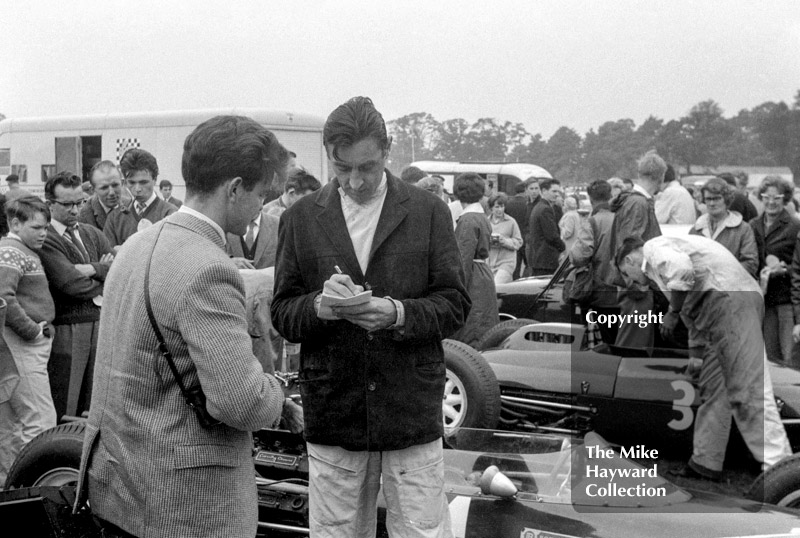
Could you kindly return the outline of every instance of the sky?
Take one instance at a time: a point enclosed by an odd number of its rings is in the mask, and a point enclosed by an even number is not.
[[[412,112],[430,112],[437,120],[490,118],[521,123],[530,131],[548,138],[562,125],[583,133],[607,121],[631,117],[638,125],[650,115],[669,120],[685,115],[693,105],[711,98],[719,103],[728,117],[769,100],[792,102],[800,86],[800,4],[793,0],[729,1],[532,1],[301,1],[91,1],[6,1],[0,11],[0,112],[8,118],[210,108],[253,107],[309,113],[324,117],[354,94],[370,96],[387,121]]]

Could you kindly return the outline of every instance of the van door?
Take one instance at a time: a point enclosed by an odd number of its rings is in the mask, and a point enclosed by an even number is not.
[[[82,172],[82,148],[81,137],[55,137],[55,160],[57,173],[63,171],[67,171],[80,176]]]

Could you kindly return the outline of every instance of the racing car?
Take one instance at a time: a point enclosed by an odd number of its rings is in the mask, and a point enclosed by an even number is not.
[[[518,328],[507,326],[495,335],[503,339],[497,347],[478,352],[462,344],[457,347],[446,342],[446,359],[448,363],[448,387],[466,386],[463,393],[457,391],[462,407],[448,410],[448,393],[445,394],[445,425],[456,428],[475,419],[475,410],[470,414],[459,412],[494,397],[488,389],[475,383],[465,384],[451,365],[455,363],[454,354],[469,356],[472,363],[486,361],[499,386],[501,408],[498,415],[492,407],[481,419],[489,428],[496,415],[498,429],[581,435],[593,430],[616,444],[641,443],[680,455],[691,449],[692,427],[699,402],[699,391],[684,373],[688,362],[688,350],[679,348],[656,348],[651,352],[603,344],[588,350],[586,329],[583,325],[553,322],[528,324]],[[781,417],[794,449],[800,445],[800,370],[770,362],[768,367]],[[470,389],[477,395],[472,403]]]
[[[644,465],[622,456],[595,433],[581,439],[563,435],[455,428],[444,437],[444,474],[454,536],[461,538],[624,537],[649,538],[689,536],[697,538],[763,536],[788,537],[800,532],[800,512],[680,487],[663,478],[656,467]],[[38,436],[25,447],[12,468],[6,491],[0,492],[0,516],[3,522],[3,536],[34,538],[58,536],[62,538],[98,536],[87,513],[70,514],[84,428],[83,422],[60,425]],[[259,506],[258,536],[308,536],[308,456],[301,437],[282,430],[261,430],[254,435],[254,454]],[[385,536],[385,506],[379,509],[378,536]],[[597,478],[598,474],[617,478]],[[187,492],[187,502],[191,502],[191,492]]]

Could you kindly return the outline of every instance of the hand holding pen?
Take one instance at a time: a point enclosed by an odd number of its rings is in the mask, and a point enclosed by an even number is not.
[[[364,287],[354,284],[349,275],[343,274],[343,273],[337,264],[334,268],[336,272],[324,283],[323,292],[327,295],[342,297],[350,297],[358,294],[364,291]]]

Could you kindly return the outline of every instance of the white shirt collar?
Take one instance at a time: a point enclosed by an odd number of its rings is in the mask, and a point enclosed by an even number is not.
[[[338,189],[341,199],[346,201],[347,204],[355,204],[359,206],[367,206],[377,202],[378,200],[382,204],[385,197],[385,194],[388,188],[388,182],[386,172],[384,170],[380,184],[371,198],[363,204],[360,204],[345,194],[347,193],[340,186]]]
[[[638,184],[636,183],[635,182],[632,190],[638,192],[643,195],[648,199],[650,199],[654,197],[646,190]]]
[[[184,204],[178,210],[178,212],[186,213],[195,217],[211,225],[213,229],[217,232],[222,240],[223,246],[226,242],[226,237],[225,233],[221,227],[214,221],[204,214],[191,208]]]
[[[260,228],[260,226],[262,214],[263,213],[259,212],[257,217],[250,222],[253,222],[255,224],[255,228],[256,230]]]
[[[65,232],[66,234],[67,227],[66,225],[54,219],[51,219],[51,224],[52,226],[60,236],[64,236]]]
[[[476,202],[467,205],[463,209],[461,213],[462,215],[468,213],[476,213],[485,214],[484,209],[480,202]]]
[[[145,203],[145,207],[144,210],[146,210],[154,201],[157,197],[155,191],[153,191],[148,199]],[[133,204],[134,210],[136,207],[136,201],[134,198]]]

